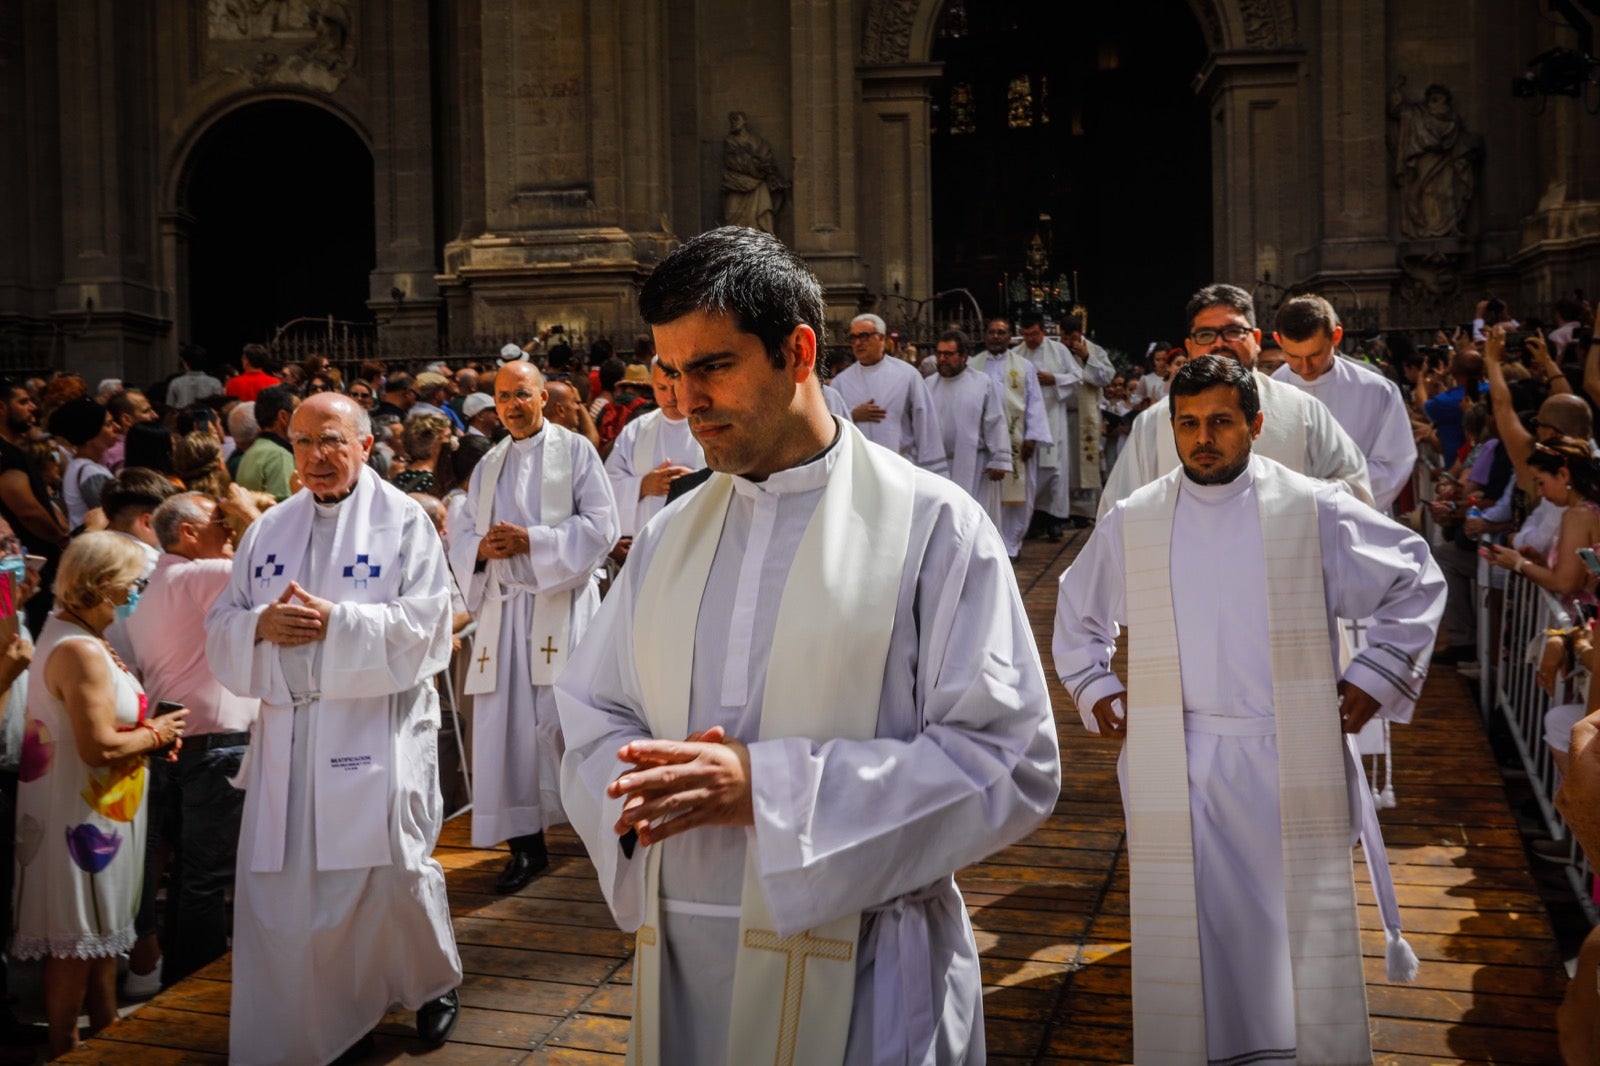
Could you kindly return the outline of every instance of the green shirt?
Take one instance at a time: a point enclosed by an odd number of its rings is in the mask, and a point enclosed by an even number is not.
[[[235,481],[247,489],[271,494],[280,502],[290,495],[290,477],[294,470],[293,453],[272,438],[261,436],[247,449],[239,465]]]

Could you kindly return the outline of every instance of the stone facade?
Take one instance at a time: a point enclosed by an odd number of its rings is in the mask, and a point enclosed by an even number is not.
[[[631,332],[637,286],[675,241],[716,223],[729,112],[744,112],[791,184],[773,225],[822,276],[836,324],[886,294],[925,299],[933,288],[929,100],[941,68],[929,59],[947,0],[149,0],[18,0],[0,7],[0,108],[14,148],[0,162],[0,357],[9,367],[67,365],[85,374],[147,379],[171,371],[190,322],[186,175],[206,131],[255,100],[296,100],[347,122],[373,155],[375,239],[369,303],[388,337],[468,336],[563,321],[569,329]],[[1578,103],[1557,97],[1542,111],[1510,96],[1505,79],[1563,37],[1530,6],[1499,0],[1172,0],[1173,17],[1195,19],[1212,53],[1193,81],[1211,116],[1216,278],[1316,288],[1376,326],[1467,318],[1475,295],[1491,288],[1526,309],[1574,286],[1600,291],[1600,131]],[[1449,87],[1463,126],[1482,143],[1460,232],[1411,240],[1403,234],[1392,94],[1402,80],[1409,100],[1434,83]]]

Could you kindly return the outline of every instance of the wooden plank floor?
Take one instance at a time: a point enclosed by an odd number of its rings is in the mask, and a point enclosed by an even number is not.
[[[1358,857],[1358,883],[1376,1060],[1388,1064],[1557,1062],[1552,1016],[1566,980],[1548,918],[1536,891],[1495,764],[1464,683],[1443,667],[1428,682],[1415,727],[1395,730],[1398,807],[1383,816],[1406,931],[1424,966],[1414,986],[1391,986],[1383,981],[1383,936]],[[1062,738],[1065,785],[1054,813],[1037,832],[959,876],[982,950],[989,1060],[1003,1065],[1128,1062],[1131,1054],[1128,869],[1115,772],[1116,748],[1085,735],[1065,694],[1052,675],[1051,690]],[[395,1013],[379,1029],[374,1063],[422,1057],[432,1064],[618,1065],[624,1047],[631,1000],[631,938],[615,930],[581,844],[565,829],[551,833],[552,869],[513,898],[493,895],[492,884],[506,853],[472,849],[465,817],[446,825],[437,854],[447,878],[464,968],[463,1015],[449,1046],[429,1051],[414,1037],[409,1014]],[[63,1062],[181,1064],[221,1063],[226,1055],[230,970],[227,957],[120,1021]],[[1059,545],[1029,542],[1017,575],[1048,668],[1056,579],[1083,539],[1081,532]]]

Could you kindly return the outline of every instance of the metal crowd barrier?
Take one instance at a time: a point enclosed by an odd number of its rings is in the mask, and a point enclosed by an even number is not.
[[[1497,711],[1503,716],[1529,780],[1544,825],[1552,840],[1568,845],[1567,879],[1591,922],[1600,922],[1593,895],[1593,870],[1553,803],[1561,778],[1545,736],[1545,717],[1552,707],[1569,703],[1585,703],[1590,677],[1582,668],[1556,682],[1553,695],[1538,687],[1537,668],[1547,630],[1573,625],[1573,618],[1556,597],[1527,578],[1506,571],[1498,618],[1490,609],[1488,564],[1479,562],[1479,650],[1492,649],[1492,654],[1479,656],[1483,671],[1479,686],[1489,714]]]

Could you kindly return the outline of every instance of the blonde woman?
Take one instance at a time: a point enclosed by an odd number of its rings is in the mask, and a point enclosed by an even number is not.
[[[106,629],[140,586],[145,556],[134,541],[116,533],[96,531],[75,539],[63,554],[54,585],[56,607],[39,635],[30,671],[17,806],[17,903],[12,958],[44,959],[43,990],[52,1060],[78,1044],[77,1019],[87,1004],[91,1035],[116,1019],[116,956],[133,945],[144,863],[146,755],[180,746],[186,708],[151,716],[141,686],[103,638]]]

